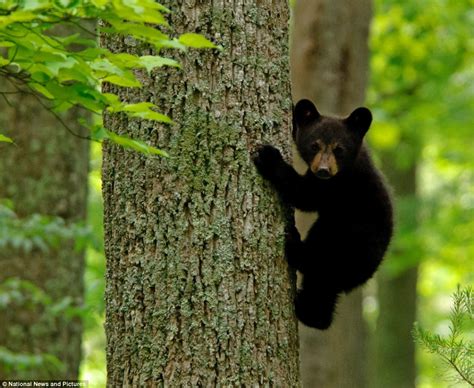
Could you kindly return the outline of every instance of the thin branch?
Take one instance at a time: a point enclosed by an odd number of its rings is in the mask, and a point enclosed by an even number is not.
[[[6,66],[11,65],[11,64],[14,60],[15,59],[17,54],[19,50],[18,45],[15,45],[15,50],[13,55],[9,62]]]
[[[32,91],[27,82],[28,81],[27,76],[23,79],[17,76],[20,73],[2,72],[0,68],[0,75],[4,76],[12,85],[14,85],[17,91],[12,91],[4,92],[0,91],[0,93],[13,94],[23,93],[27,94],[31,94],[37,96],[35,92]],[[73,106],[79,106],[88,112],[97,116],[101,116],[102,113],[97,112],[92,109],[80,104],[74,103],[68,100],[63,101],[69,103]],[[12,81],[18,81],[19,84],[28,88],[28,90],[19,89],[19,86]],[[60,105],[54,105],[50,108],[53,109]]]
[[[0,94],[4,95],[13,94],[18,94],[25,93],[25,92],[21,90],[22,91],[0,91]]]
[[[3,98],[9,107],[10,106],[11,108],[15,108],[14,107],[8,99],[5,94],[1,93],[3,94],[1,94]]]
[[[94,37],[97,37],[98,35],[96,31],[91,31],[88,29],[84,27],[78,22],[72,19],[70,20],[65,20],[66,23],[69,23],[74,25],[83,31],[89,34]],[[92,20],[90,19],[82,19],[85,20]]]
[[[473,386],[474,386],[474,381],[470,381],[468,376],[465,375],[464,372],[459,369],[457,365],[451,358],[447,357],[446,356],[439,353],[438,353],[447,363],[451,365],[463,380],[469,384]]]
[[[26,37],[28,33],[26,31],[25,34],[21,35],[17,35],[10,33],[12,32],[8,32],[4,30],[3,29],[2,34],[6,35],[10,37],[17,38],[22,38]]]
[[[42,40],[48,45],[53,48],[59,51],[62,51],[66,53],[69,53],[69,51],[65,49],[61,42],[56,38],[53,36],[49,36],[47,37],[53,40],[57,43],[57,46],[52,45],[42,34],[40,34],[32,28],[26,26],[22,23],[19,23],[22,27],[39,37]]]
[[[43,102],[40,97],[35,94],[36,93],[31,93],[32,96],[35,97],[42,107],[56,118],[60,123],[69,133],[78,138],[85,140],[92,140],[92,138],[88,136],[83,136],[73,131],[63,120],[57,113],[52,110],[46,105]]]
[[[34,97],[42,107],[56,118],[59,122],[69,133],[78,138],[85,140],[94,140],[89,136],[83,136],[73,131],[63,120],[60,116],[44,103],[40,97],[35,93],[31,91],[26,91],[19,88],[19,86],[15,84],[12,80],[7,78],[7,82],[8,81],[16,88],[19,93],[23,93],[28,94]]]

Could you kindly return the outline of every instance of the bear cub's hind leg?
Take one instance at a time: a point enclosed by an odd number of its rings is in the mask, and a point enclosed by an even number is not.
[[[304,256],[304,243],[300,239],[300,235],[293,221],[287,223],[285,239],[285,256],[289,266],[301,272],[304,272],[305,263],[306,259]]]
[[[334,313],[339,294],[334,292],[329,292],[323,289],[317,290],[312,289],[310,290],[304,288],[297,291],[297,295],[295,299],[295,312],[297,317],[304,325],[322,330],[328,329],[333,320]]]

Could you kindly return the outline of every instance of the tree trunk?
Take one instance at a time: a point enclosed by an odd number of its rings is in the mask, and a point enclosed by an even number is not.
[[[132,101],[138,96],[156,103],[171,115],[176,124],[166,127],[142,121],[128,121],[122,116],[105,117],[109,129],[145,140],[168,151],[171,158],[150,158],[107,143],[104,148],[103,187],[105,206],[105,247],[107,260],[106,321],[108,386],[299,386],[297,324],[293,313],[294,279],[283,257],[283,216],[271,188],[258,177],[249,154],[258,143],[269,142],[287,151],[289,146],[291,100],[289,82],[287,24],[288,20],[287,2],[230,0],[202,2],[180,0],[167,2],[172,10],[171,24],[178,32],[197,31],[223,45],[223,52],[193,50],[180,58],[184,70],[166,69],[151,77],[143,74],[144,89],[122,95]],[[118,50],[140,52],[126,40],[104,38],[103,43]]]
[[[293,98],[295,102],[302,98],[310,98],[323,114],[346,115],[364,103],[368,72],[368,39],[372,8],[370,0],[297,0],[294,15],[291,61]],[[322,332],[300,326],[301,359],[303,386],[329,388],[366,387],[365,365],[366,356],[366,331],[361,310],[362,293],[360,289],[344,297],[339,304],[333,325],[328,331]]]
[[[397,198],[397,229],[399,233],[395,238],[386,261],[402,261],[407,263],[404,269],[396,273],[390,273],[383,266],[377,278],[379,310],[373,346],[371,350],[372,368],[370,386],[374,388],[382,387],[387,388],[396,388],[401,387],[414,388],[416,379],[415,344],[411,333],[416,319],[418,263],[420,255],[419,241],[415,238],[418,225],[417,215],[417,170],[416,166],[419,159],[419,142],[414,135],[411,139],[404,139],[405,144],[410,144],[414,149],[413,155],[417,155],[412,162],[410,168],[401,168],[396,161],[397,156],[396,151],[383,153],[382,158],[384,169],[392,185]],[[408,244],[399,240],[401,232],[406,235],[413,236]]]
[[[25,217],[36,213],[61,217],[68,223],[84,221],[86,213],[89,143],[72,135],[64,129],[52,115],[44,110],[34,97],[23,95],[9,96],[10,106],[2,101],[1,108],[0,126],[14,139],[16,145],[0,144],[1,165],[0,174],[0,198],[12,199],[18,217]],[[46,314],[37,306],[33,309],[29,304],[16,301],[1,311],[0,330],[0,346],[12,352],[32,355],[53,354],[63,363],[63,370],[50,369],[46,366],[29,366],[26,370],[16,373],[0,366],[0,378],[77,379],[81,354],[82,325],[80,319],[67,317],[63,314],[55,317]],[[52,248],[46,252],[35,246],[30,253],[10,247],[0,252],[0,284],[9,278],[18,278],[29,281],[47,293],[56,303],[67,297],[72,298],[73,306],[81,305],[83,301],[84,252],[75,251],[72,241],[62,242],[58,248]],[[62,118],[76,130],[74,123],[80,112],[71,113]],[[3,79],[4,91],[8,86]]]
[[[412,334],[413,327],[416,317],[417,294],[416,290],[417,284],[418,266],[415,266],[395,276],[391,276],[382,272],[377,278],[378,286],[379,315],[374,336],[375,346],[373,358],[373,367],[371,387],[398,388],[398,387],[415,388],[416,373],[415,354],[415,346]],[[393,254],[388,259],[397,260],[397,255]]]

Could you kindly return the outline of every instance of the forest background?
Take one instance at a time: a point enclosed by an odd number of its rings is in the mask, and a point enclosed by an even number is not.
[[[450,296],[459,284],[466,285],[473,284],[472,258],[474,254],[474,159],[472,155],[474,144],[472,111],[474,107],[474,80],[473,41],[474,9],[472,1],[435,1],[431,2],[376,0],[370,33],[370,75],[366,104],[374,112],[374,123],[368,139],[377,161],[391,180],[404,179],[411,174],[416,175],[415,190],[397,199],[397,207],[400,215],[396,238],[389,258],[385,263],[377,280],[381,282],[399,277],[409,271],[417,270],[410,282],[415,285],[416,295],[410,295],[416,302],[416,320],[425,328],[444,335],[450,330],[447,318],[452,304]],[[87,313],[83,315],[84,329],[81,377],[100,386],[105,385],[104,291],[105,262],[101,235],[103,237],[101,187],[101,148],[99,144],[91,143],[87,224],[91,231],[85,238],[86,253],[85,289]],[[416,387],[446,387],[446,382],[439,378],[442,369],[438,358],[416,345]],[[369,330],[369,339],[372,344],[385,339],[377,327],[381,309],[376,280],[366,286],[363,302],[363,311]],[[395,293],[404,294],[406,283],[393,284]],[[5,234],[0,237],[0,246],[9,244],[12,239]],[[13,362],[26,365],[33,360],[27,358],[14,358]],[[9,353],[1,352],[0,357],[6,363],[12,363]],[[396,306],[392,306],[388,312],[396,316]],[[9,144],[1,144],[0,149],[13,146]],[[15,131],[8,133],[15,141]],[[71,234],[84,233],[82,229]]]

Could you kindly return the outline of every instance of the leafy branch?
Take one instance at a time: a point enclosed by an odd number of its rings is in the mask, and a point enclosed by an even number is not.
[[[21,0],[5,0],[0,5],[0,76],[10,82],[4,90],[0,90],[0,95],[10,105],[8,96],[15,93],[24,93],[33,95],[44,109],[48,111],[70,132],[78,136],[61,118],[61,113],[78,106],[101,117],[104,112],[123,113],[129,116],[168,124],[172,122],[169,117],[158,112],[158,107],[148,102],[129,104],[119,99],[118,95],[101,91],[102,83],[109,83],[125,88],[141,88],[142,84],[135,74],[138,69],[151,73],[164,66],[180,68],[180,63],[159,53],[165,48],[185,50],[189,47],[221,49],[201,35],[189,33],[174,38],[163,32],[163,28],[170,30],[166,17],[170,10],[153,0]],[[106,130],[100,120],[90,124],[81,119],[80,124],[90,130],[91,135],[86,138],[98,141],[108,139],[125,147],[149,154],[166,155],[166,153],[139,140],[135,140]],[[107,49],[98,47],[97,37],[101,33],[124,36],[151,47],[157,55],[138,56],[126,53],[114,53]],[[0,142],[13,142],[11,138],[0,133]],[[101,19],[100,26],[96,22]],[[95,25],[94,30],[89,27]]]
[[[458,382],[465,382],[474,387],[474,339],[468,330],[474,328],[474,290],[470,287],[466,287],[462,289],[459,286],[457,290],[453,295],[453,305],[449,319],[450,323],[448,336],[442,337],[441,335],[432,333],[422,328],[417,323],[414,328],[413,333],[415,341],[432,353],[437,354],[456,374],[452,377]]]

